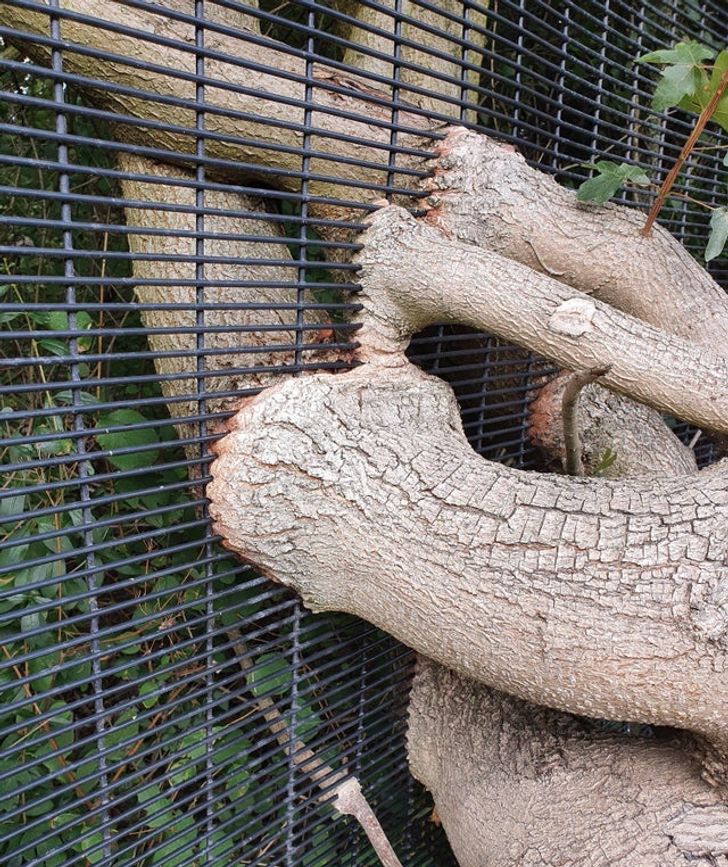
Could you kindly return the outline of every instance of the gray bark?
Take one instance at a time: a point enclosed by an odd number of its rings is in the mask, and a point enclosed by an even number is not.
[[[443,321],[464,324],[502,336],[570,369],[611,366],[610,371],[600,381],[607,387],[702,427],[724,433],[728,431],[728,360],[722,354],[725,344],[708,349],[658,329],[580,291],[493,252],[448,239],[443,232],[414,219],[406,210],[391,205],[373,214],[363,238],[365,247],[357,258],[361,266],[362,301],[369,311],[360,334],[364,358],[382,358],[405,347],[413,334],[431,323]]]
[[[216,528],[231,549],[299,592],[312,610],[342,610],[370,620],[427,656],[483,682],[535,702],[582,714],[686,727],[721,743],[728,733],[728,566],[728,466],[707,476],[653,481],[608,481],[528,474],[487,462],[472,452],[463,434],[451,390],[400,359],[399,365],[373,363],[339,376],[316,375],[279,384],[253,400],[236,417],[234,430],[220,443],[209,492]]]
[[[438,813],[461,867],[547,867],[564,864],[574,867],[716,867],[728,851],[728,808],[717,790],[700,778],[700,766],[683,734],[620,734],[597,729],[593,723],[535,706],[490,689],[420,657],[410,702],[408,748],[412,773],[432,791]]]
[[[464,7],[462,0],[441,0],[438,11],[407,0],[398,4],[402,18],[399,28],[400,39],[412,41],[417,45],[402,44],[399,50],[400,61],[416,65],[420,68],[401,67],[397,70],[401,100],[425,110],[430,114],[439,114],[454,118],[460,117],[460,106],[452,100],[464,99],[476,104],[477,98],[472,90],[463,91],[464,85],[478,85],[479,71],[467,68],[463,79],[462,61],[479,67],[483,56],[471,47],[464,53],[457,41],[463,39],[463,24],[438,13],[443,12],[466,17],[469,26],[464,38],[476,48],[485,46],[486,15],[479,10]],[[392,61],[395,50],[395,17],[384,10],[393,12],[398,7],[394,0],[383,0],[376,9],[352,0],[335,0],[333,7],[355,20],[340,24],[340,35],[353,44],[345,50],[343,62],[351,68],[392,79],[397,69]],[[391,35],[391,38],[368,30],[366,24]],[[374,57],[366,50],[389,56]],[[471,110],[467,119],[473,119]]]
[[[205,286],[202,303],[214,306],[203,313],[205,369],[215,372],[205,378],[206,408],[209,413],[232,411],[244,395],[273,382],[294,362],[296,342],[296,291],[286,286],[297,279],[296,267],[284,267],[289,254],[277,224],[265,219],[261,202],[236,192],[209,190],[205,192],[205,208],[221,212],[204,215],[205,233],[222,236],[205,239],[205,279],[211,281],[269,281],[270,287]],[[197,292],[196,285],[147,285],[148,281],[176,279],[193,282],[196,278],[195,245],[195,191],[193,186],[176,186],[162,182],[166,178],[191,182],[195,178],[187,169],[155,163],[140,156],[119,154],[119,167],[127,173],[149,175],[149,182],[127,179],[121,181],[123,196],[155,207],[126,208],[127,223],[139,230],[129,235],[129,249],[140,257],[134,259],[134,276],[140,280],[135,293],[143,304],[187,304],[188,310],[147,310],[142,313],[144,324],[151,329],[149,344],[158,355],[155,362],[172,417],[193,419],[197,414],[196,381],[189,375],[197,370],[197,316],[194,308]],[[302,343],[314,344],[327,339],[326,318],[320,311],[308,311],[304,314]],[[305,363],[342,360],[323,350],[302,352]],[[183,440],[197,435],[197,423],[190,421],[177,425]],[[280,260],[280,265],[260,264],[260,260]],[[240,240],[240,236],[259,236],[260,240]],[[153,234],[154,230],[163,230],[170,234]],[[243,213],[261,214],[245,218]]]
[[[688,474],[698,472],[694,452],[684,445],[665,423],[661,415],[650,408],[608,391],[597,385],[590,385],[582,390],[577,409],[585,474],[591,477],[597,473],[603,478],[612,478],[641,476],[647,478]],[[561,410],[564,384],[569,375],[563,374],[539,389],[536,399],[529,405],[529,439],[550,458],[554,467],[562,467],[564,448],[564,428],[561,417]]]
[[[562,187],[544,173],[531,169],[518,152],[489,138],[460,128],[452,130],[440,147],[433,178],[425,182],[431,193],[428,223],[440,227],[449,237],[494,251],[552,277],[647,323],[716,351],[728,347],[728,295],[667,231],[658,226],[648,239],[638,233],[645,219],[639,211],[611,204],[600,206],[577,203],[575,193]]]

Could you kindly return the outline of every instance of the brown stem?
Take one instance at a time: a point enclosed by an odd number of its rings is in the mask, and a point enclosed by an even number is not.
[[[365,832],[383,867],[402,867],[379,822],[361,790],[360,785],[356,777],[351,777],[337,789],[337,798],[334,804],[335,808],[343,815],[351,815],[357,820]]]
[[[728,86],[728,69],[723,75],[710,100],[699,116],[694,128],[685,143],[677,159],[665,179],[651,208],[645,223],[640,233],[644,237],[649,237],[652,228],[677,177],[684,163],[694,148],[707,123],[710,119],[720,99]]]
[[[582,389],[606,374],[611,370],[611,365],[576,371],[570,376],[563,393],[562,400],[562,420],[564,432],[564,468],[567,475],[580,476],[585,475],[581,452],[581,446],[577,413],[579,396]]]
[[[314,780],[322,791],[320,802],[329,802],[333,793],[332,807],[341,815],[351,815],[359,822],[384,867],[402,867],[381,826],[362,791],[359,781],[345,770],[336,771],[324,761],[300,739],[291,740],[286,719],[270,697],[263,696],[256,699],[255,703],[280,745],[286,749],[294,765]],[[246,680],[255,665],[239,630],[231,627],[227,632]],[[339,783],[332,793],[331,788],[334,783]]]

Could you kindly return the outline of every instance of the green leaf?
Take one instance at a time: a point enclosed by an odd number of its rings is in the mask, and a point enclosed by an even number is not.
[[[281,695],[289,691],[291,675],[289,665],[283,657],[268,653],[257,658],[255,667],[251,670],[248,676],[251,690],[257,698],[272,693]]]
[[[139,689],[139,697],[142,698],[142,703],[145,708],[151,708],[159,701],[159,685],[153,680],[149,681],[145,681]]]
[[[670,49],[662,49],[647,53],[638,58],[637,62],[642,63],[665,64],[681,64],[698,65],[709,59],[715,57],[716,51],[704,44],[695,42],[680,42]]]
[[[577,192],[577,200],[581,202],[593,202],[599,204],[604,204],[611,198],[624,183],[631,183],[640,186],[650,185],[649,176],[639,167],[623,163],[619,164],[608,161],[600,161],[588,167],[595,169],[598,174],[581,184]]]
[[[707,46],[696,42],[680,42],[672,48],[655,51],[642,56],[638,61],[666,65],[653,95],[652,106],[655,110],[660,111],[688,102],[701,99],[709,85],[708,75],[703,67],[705,61],[715,56],[715,51]],[[691,103],[687,109],[695,112],[695,108]]]
[[[728,207],[722,207],[713,212],[710,222],[711,231],[705,253],[705,258],[706,262],[720,256],[728,239]]]
[[[679,104],[679,108],[689,112],[699,114],[706,108],[721,82],[722,77],[728,70],[728,48],[719,54],[714,63],[712,73],[709,79],[706,74],[703,84],[693,95],[684,97]],[[728,131],[728,93],[724,93],[718,101],[711,115],[711,120],[721,126],[724,130]]]
[[[44,339],[46,338],[38,340],[38,345],[47,352],[52,355],[61,357],[66,356],[69,354],[68,344],[61,340],[53,338]]]
[[[708,78],[704,70],[686,66],[672,66],[665,69],[655,89],[651,103],[652,108],[659,112],[678,105],[687,98],[697,98],[708,84]]]
[[[728,70],[728,49],[724,49],[717,57],[714,65],[710,83],[709,94],[712,96],[720,84],[721,80]],[[724,92],[722,96],[719,100],[711,116],[712,121],[717,123],[728,133],[728,92]],[[724,163],[728,166],[728,156]]]
[[[88,863],[93,864],[99,863],[104,857],[103,844],[104,840],[101,832],[95,831],[87,836],[82,836],[80,840],[80,850],[85,857]],[[80,833],[88,834],[88,830],[85,826]],[[88,851],[94,849],[93,853]]]
[[[103,433],[103,428],[108,428],[126,426],[144,423],[150,421],[137,411],[130,409],[120,409],[101,416],[98,421],[96,429],[96,438],[102,449],[112,452],[125,448],[146,446],[159,441],[157,433],[153,428],[148,428]],[[112,454],[107,458],[110,464],[120,470],[136,469],[152,465],[158,456],[158,450],[149,450],[141,452],[116,455]]]

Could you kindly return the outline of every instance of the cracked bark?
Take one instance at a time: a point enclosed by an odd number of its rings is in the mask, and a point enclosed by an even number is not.
[[[685,727],[722,743],[728,732],[728,650],[727,465],[707,477],[625,482],[526,474],[484,461],[472,452],[461,430],[456,404],[448,387],[400,360],[398,365],[371,364],[335,377],[320,375],[282,383],[258,396],[237,415],[235,428],[220,444],[209,491],[216,527],[230,548],[299,592],[312,610],[342,610],[366,618],[425,655],[487,684],[539,703],[587,715]]]
[[[713,755],[684,733],[664,730],[611,731],[594,721],[548,710],[498,692],[420,656],[409,704],[408,753],[411,771],[432,793],[441,819],[462,867],[541,867],[561,863],[598,867],[615,864],[714,867],[725,849],[728,818],[725,794],[714,787],[714,776]],[[695,463],[665,437],[672,435],[664,425],[655,427],[655,441],[667,447],[646,452],[643,442],[620,442],[619,459],[608,469],[613,476],[697,474]],[[563,376],[541,393],[542,446],[559,464],[564,460],[563,435],[549,430],[559,428]],[[588,453],[603,440],[603,389],[588,387],[581,394],[580,433]]]
[[[537,707],[483,686],[421,657],[410,700],[408,743],[411,772],[433,792],[437,810],[461,867],[549,867],[556,864],[602,867],[609,865],[676,867],[716,867],[728,851],[728,809],[719,792],[700,778],[700,767],[684,737],[676,732],[653,735],[622,735],[596,729],[591,722]]]
[[[271,383],[280,373],[278,368],[294,363],[296,310],[284,308],[295,301],[295,291],[279,285],[295,280],[295,270],[283,264],[289,255],[276,224],[264,219],[261,202],[234,192],[210,190],[205,193],[205,208],[221,212],[205,214],[205,233],[213,236],[205,240],[205,278],[209,281],[229,281],[230,286],[206,286],[203,301],[213,307],[204,312],[206,335],[205,353],[215,374],[205,378],[207,410],[213,414],[232,410],[239,403],[240,395]],[[135,291],[139,301],[147,305],[177,304],[189,309],[146,309],[141,313],[145,326],[153,330],[149,336],[150,347],[158,355],[155,364],[172,417],[194,419],[197,413],[195,380],[188,377],[196,371],[197,347],[196,285],[186,285],[195,281],[195,202],[194,175],[182,168],[163,165],[135,155],[119,154],[119,168],[126,173],[148,175],[149,181],[121,179],[124,198],[138,201],[141,206],[125,208],[127,223],[138,230],[129,236],[129,250],[135,254],[134,275],[140,282]],[[188,421],[178,425],[182,439],[196,436],[197,421]],[[308,312],[306,325],[324,325],[324,318],[317,312]],[[271,288],[246,288],[237,284],[252,281],[269,281]],[[165,178],[189,182],[189,187],[163,184]],[[240,235],[259,236],[261,241],[238,240]],[[259,264],[260,260],[281,260],[281,265]],[[316,331],[307,331],[306,342],[316,340]],[[181,281],[179,285],[168,285],[169,279]],[[164,285],[149,285],[154,281],[164,281]]]

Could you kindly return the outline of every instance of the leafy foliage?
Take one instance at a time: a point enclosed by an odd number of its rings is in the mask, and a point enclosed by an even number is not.
[[[272,617],[270,607],[285,605],[247,568],[210,549],[208,525],[162,397],[129,284],[129,260],[108,255],[127,252],[122,213],[113,203],[120,193],[104,170],[114,167],[108,152],[78,143],[69,149],[70,163],[98,168],[98,175],[70,172],[70,188],[88,195],[73,202],[73,250],[94,252],[73,261],[78,277],[72,314],[67,309],[62,234],[53,224],[60,219],[60,203],[52,197],[15,195],[2,202],[13,220],[0,225],[0,245],[18,251],[1,259],[0,299],[15,305],[0,317],[5,353],[18,361],[2,369],[5,397],[0,412],[1,453],[6,469],[0,506],[0,836],[0,864],[15,867],[30,863],[95,865],[110,851],[115,864],[168,867],[205,862],[200,823],[206,823],[207,798],[214,798],[213,853],[220,863],[238,863],[244,847],[269,848],[287,820],[278,776],[288,760],[251,702],[264,693],[297,723],[297,735],[332,739],[317,680],[305,667],[306,650],[292,666],[290,617]],[[32,161],[57,159],[54,142],[0,135],[0,151],[18,159],[0,168],[3,186],[55,192],[58,174],[36,168]],[[52,81],[6,75],[2,86],[37,98],[37,106],[0,105],[0,120],[9,126],[54,130],[56,113],[42,104],[52,96]],[[245,622],[253,629],[254,676],[248,683],[226,630]],[[328,694],[355,709],[356,684],[349,684],[344,662],[330,663]],[[111,136],[92,119],[73,115],[69,132],[90,141]],[[311,867],[332,863],[327,830],[314,831],[320,856],[306,856]],[[295,713],[290,710],[291,676],[297,671],[298,695]],[[325,762],[337,763],[331,746],[321,750]],[[101,799],[103,779],[111,800],[105,807]],[[209,792],[199,785],[199,777],[213,781]],[[114,830],[104,826],[106,810]]]
[[[654,110],[661,111],[679,105],[685,98],[696,98],[697,94],[708,87],[708,78],[703,61],[714,58],[716,52],[707,46],[694,42],[679,42],[674,48],[650,52],[638,58],[638,62],[664,65],[661,78],[655,90],[651,103]]]
[[[650,182],[646,173],[638,167],[623,163],[619,164],[602,160],[589,167],[596,169],[597,174],[579,187],[577,194],[578,201],[604,204],[626,183],[630,183],[640,186],[649,186]]]
[[[698,116],[710,108],[712,101],[716,99],[709,114],[709,120],[728,132],[728,90],[725,85],[728,74],[728,48],[718,53],[710,47],[698,42],[679,42],[672,48],[653,51],[638,58],[637,62],[655,64],[663,68],[651,101],[652,108],[658,111],[675,108]],[[650,182],[647,174],[636,166],[600,161],[586,167],[595,169],[596,175],[582,183],[577,192],[577,199],[582,202],[605,203],[624,185],[648,186]],[[710,235],[705,251],[705,260],[710,261],[720,256],[728,240],[725,207],[716,207],[704,204],[713,211],[710,223]],[[723,165],[728,166],[728,151],[723,158]]]

